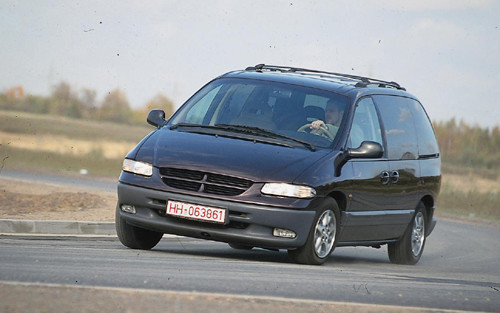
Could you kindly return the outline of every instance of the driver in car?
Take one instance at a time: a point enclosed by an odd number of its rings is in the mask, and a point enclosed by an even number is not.
[[[323,129],[327,131],[331,134],[330,138],[334,138],[339,128],[344,112],[344,105],[337,103],[330,99],[327,103],[325,110],[325,121],[321,120],[317,120],[312,122],[310,126],[311,133],[319,135],[322,135],[322,131],[319,129]]]

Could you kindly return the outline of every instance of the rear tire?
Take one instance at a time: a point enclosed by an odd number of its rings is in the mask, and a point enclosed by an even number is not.
[[[333,252],[338,236],[340,224],[340,217],[338,205],[335,200],[331,198],[326,198],[318,211],[307,240],[304,246],[294,250],[288,250],[288,253],[292,260],[299,264],[319,265],[323,264]]]
[[[156,246],[161,239],[164,233],[161,233],[133,226],[127,223],[120,213],[120,209],[117,205],[115,216],[115,225],[117,234],[119,239],[121,243],[127,247],[134,249],[149,250]]]
[[[427,216],[424,203],[420,202],[416,210],[412,221],[399,242],[388,244],[388,253],[390,261],[395,264],[414,265],[419,261],[424,249],[426,238]]]

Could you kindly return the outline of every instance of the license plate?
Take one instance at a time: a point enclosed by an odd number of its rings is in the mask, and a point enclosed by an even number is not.
[[[167,201],[167,207],[166,212],[168,215],[190,219],[201,221],[224,224],[226,219],[226,209],[210,207],[206,206],[188,203],[175,201]]]

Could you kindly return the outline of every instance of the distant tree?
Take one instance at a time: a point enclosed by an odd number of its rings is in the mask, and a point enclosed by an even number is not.
[[[1,93],[0,96],[0,108],[5,109],[12,109],[10,108],[14,105],[13,104],[12,100],[8,97],[6,93]]]
[[[51,101],[49,112],[53,114],[59,115],[63,115],[71,117],[80,118],[83,114],[83,105],[78,97],[77,93],[73,91],[71,86],[67,82],[62,82],[52,88]]]
[[[0,95],[0,107],[5,109],[12,110],[25,110],[24,105],[24,90],[22,86],[14,86],[16,87],[9,88],[5,93]]]
[[[30,94],[25,94],[22,86],[18,86],[8,89],[6,93],[0,93],[0,108],[8,110],[22,111],[36,113],[48,113],[50,105],[50,99],[46,96],[38,96]]]
[[[453,164],[470,168],[484,168],[496,170],[500,170],[500,129],[496,126],[490,130],[487,128],[482,128],[477,125],[471,126],[461,120],[458,124],[455,119],[444,122],[435,122],[434,125],[437,138],[440,146],[440,150],[443,157],[443,162],[447,164]]]
[[[49,113],[51,104],[51,100],[49,97],[45,96],[40,96],[32,95],[28,94],[30,95],[25,96],[23,100],[23,106],[25,109],[25,111],[36,113],[44,114]]]
[[[134,110],[132,119],[134,123],[139,124],[143,124],[145,121],[148,113],[153,109],[162,109],[165,113],[166,118],[169,118],[174,112],[174,104],[172,100],[170,100],[165,94],[159,93],[150,100],[141,108],[137,110]]]
[[[95,90],[87,88],[84,88],[81,92],[81,97],[80,97],[84,111],[83,113],[83,117],[88,118],[96,118],[97,116],[97,104],[96,100],[97,96],[97,92]]]
[[[99,119],[117,122],[128,122],[131,120],[132,114],[129,103],[124,92],[120,89],[116,89],[108,93],[103,102],[99,111]]]
[[[174,113],[174,104],[172,100],[170,99],[165,95],[161,93],[159,93],[149,101],[147,103],[145,106],[144,111],[148,112],[153,109],[161,109],[165,111],[165,115],[167,119],[168,118]]]

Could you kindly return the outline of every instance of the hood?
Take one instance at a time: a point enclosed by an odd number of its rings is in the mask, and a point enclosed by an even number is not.
[[[142,142],[137,152],[135,159],[151,163],[157,167],[171,167],[198,170],[244,178],[259,182],[292,182],[301,174],[311,166],[332,151],[323,149],[312,151],[304,147],[288,147],[272,144],[208,134],[202,134],[162,128],[154,133]]]

